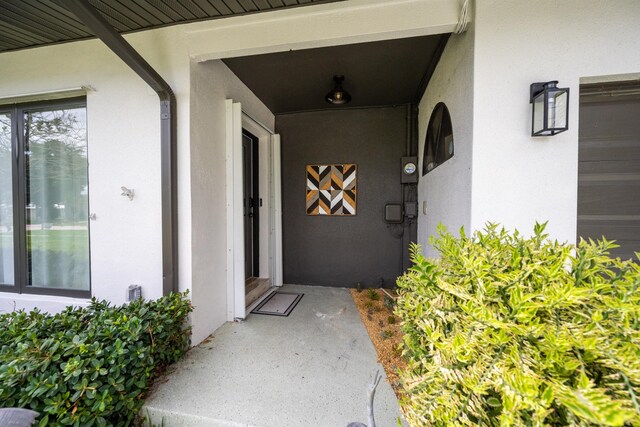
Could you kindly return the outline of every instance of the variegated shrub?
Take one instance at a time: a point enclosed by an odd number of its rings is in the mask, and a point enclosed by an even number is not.
[[[411,248],[414,266],[398,280],[399,292],[396,313],[403,321],[405,336],[404,352],[411,363],[402,374],[406,395],[402,408],[412,426],[541,426],[640,425],[640,266],[636,263],[611,258],[607,252],[615,245],[610,242],[582,242],[577,246],[550,241],[544,232],[545,224],[536,224],[533,237],[525,238],[517,232],[510,233],[490,223],[483,232],[455,237],[443,229],[432,243],[442,256],[437,261],[422,257],[419,246]]]

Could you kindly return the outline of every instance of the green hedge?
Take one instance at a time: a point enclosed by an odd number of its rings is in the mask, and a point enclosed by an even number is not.
[[[413,248],[413,268],[398,280],[399,296],[396,313],[404,322],[405,355],[409,358],[409,367],[402,375],[406,396],[402,405],[407,419],[413,426],[543,426],[640,425],[640,267],[637,263],[610,258],[608,253],[615,245],[610,242],[581,242],[577,247],[548,240],[544,225],[536,224],[533,237],[527,238],[490,224],[484,231],[456,238],[442,228],[438,238],[431,241],[442,257],[438,260],[425,260],[417,246]]]
[[[118,307],[110,306],[108,302],[93,300],[88,308],[69,308],[59,314],[51,315],[35,310],[28,313],[20,311],[0,315],[0,406],[29,408],[42,413],[38,425],[74,425],[78,426],[105,425],[131,425],[142,407],[145,394],[155,376],[167,365],[180,359],[188,348],[190,331],[186,324],[187,318],[192,309],[186,294],[173,294],[154,301],[137,301]]]

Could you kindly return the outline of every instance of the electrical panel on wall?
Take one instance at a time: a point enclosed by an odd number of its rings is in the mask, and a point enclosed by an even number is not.
[[[403,213],[401,204],[391,204],[386,204],[384,212],[384,218],[387,223],[394,224],[403,223]]]
[[[414,184],[418,182],[417,157],[402,157],[401,160],[402,169],[401,174],[401,183],[406,184]]]

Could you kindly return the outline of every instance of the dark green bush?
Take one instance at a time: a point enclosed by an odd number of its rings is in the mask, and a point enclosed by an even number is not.
[[[173,294],[154,301],[135,301],[127,305],[114,307],[103,301],[93,300],[88,308],[69,308],[59,314],[51,315],[35,310],[28,313],[21,311],[0,315],[0,406],[29,408],[42,413],[38,425],[74,425],[78,426],[105,425],[131,425],[144,403],[144,396],[155,376],[165,367],[181,358],[189,346],[190,329],[185,325],[192,306],[185,294]]]
[[[377,289],[369,288],[367,290],[367,295],[370,300],[375,301],[379,300],[380,298],[380,296],[376,290]]]
[[[550,241],[544,231],[545,226],[536,224],[531,239],[489,224],[485,231],[458,238],[441,229],[439,238],[431,241],[442,257],[438,260],[425,260],[417,246],[413,248],[413,268],[398,281],[400,291],[395,313],[403,320],[405,351],[410,365],[402,375],[406,396],[402,409],[413,426],[547,426],[640,425],[640,266],[635,262],[609,258],[609,250],[615,246],[610,242],[582,242],[577,246]]]

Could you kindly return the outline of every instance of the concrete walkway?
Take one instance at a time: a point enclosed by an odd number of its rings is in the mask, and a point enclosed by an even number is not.
[[[245,322],[227,324],[220,328],[209,341],[191,350],[157,386],[146,402],[143,411],[158,426],[163,419],[166,427],[181,426],[346,427],[349,422],[367,422],[366,397],[367,387],[374,372],[378,370],[384,376],[376,392],[375,413],[377,427],[394,427],[399,414],[398,403],[381,365],[377,362],[374,348],[362,323],[348,290],[331,288],[286,285],[282,290],[306,294],[288,318],[251,314]]]

